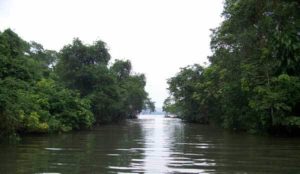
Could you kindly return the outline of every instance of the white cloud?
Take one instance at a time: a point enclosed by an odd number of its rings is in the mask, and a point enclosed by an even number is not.
[[[130,59],[133,65],[134,71],[145,73],[147,78],[147,90],[154,101],[156,101],[158,107],[161,107],[163,100],[167,97],[166,84],[166,79],[174,75],[182,67],[195,63],[203,63],[210,53],[209,46],[210,39],[209,37],[210,33],[209,29],[217,27],[221,23],[222,0],[121,0],[12,0],[0,0],[0,29],[11,28],[26,40],[33,40],[43,44],[45,48],[59,50],[64,45],[71,42],[74,37],[78,37],[86,43],[91,43],[99,38],[108,44],[112,58],[124,59]]]

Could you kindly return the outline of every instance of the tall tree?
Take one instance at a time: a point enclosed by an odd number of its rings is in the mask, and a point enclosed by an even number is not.
[[[181,106],[179,112],[181,113],[186,110],[191,110],[191,108],[180,104],[182,100],[176,101],[178,90],[181,86],[191,85],[190,91],[181,94],[181,98],[190,98],[188,102],[196,103],[195,109],[192,109],[195,113],[188,114],[184,119],[196,114],[196,118],[201,118],[201,115],[206,114],[209,120],[214,120],[226,128],[250,131],[251,132],[269,132],[273,133],[284,132],[297,132],[300,127],[300,109],[299,82],[300,50],[300,37],[299,33],[300,29],[300,3],[295,0],[284,0],[280,1],[276,0],[261,1],[255,0],[226,0],[224,4],[224,9],[223,14],[224,20],[220,27],[213,30],[211,41],[211,47],[213,55],[209,57],[211,63],[192,83],[188,80],[178,81],[183,75],[184,70],[171,80],[170,86],[171,98],[175,98],[175,105]],[[194,68],[188,68],[187,73]],[[171,87],[175,84],[175,88]]]

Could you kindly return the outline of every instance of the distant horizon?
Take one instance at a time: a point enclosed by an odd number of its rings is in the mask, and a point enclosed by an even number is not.
[[[167,112],[164,112],[162,108],[155,108],[155,110],[156,111],[152,112],[149,110],[144,110],[139,114],[142,115],[150,115],[148,114],[153,115],[157,115],[155,114],[159,115],[163,115]]]

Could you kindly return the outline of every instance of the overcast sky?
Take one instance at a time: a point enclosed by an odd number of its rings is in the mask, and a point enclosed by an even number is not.
[[[223,0],[0,0],[0,30],[2,31],[7,28],[11,28],[23,38],[28,41],[35,41],[42,44],[45,49],[53,49],[58,51],[65,45],[71,43],[74,37],[78,37],[86,43],[90,45],[94,41],[100,39],[107,43],[112,59],[127,59],[131,60],[134,72],[145,73],[147,80],[147,84],[146,89],[158,108],[162,106],[163,100],[168,96],[166,80],[176,74],[180,68],[191,64],[198,63],[202,64],[207,61],[207,56],[211,54],[209,47],[210,37],[210,29],[217,27],[221,21],[220,13],[222,12]]]

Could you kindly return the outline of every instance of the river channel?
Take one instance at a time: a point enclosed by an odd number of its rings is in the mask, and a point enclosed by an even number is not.
[[[170,173],[238,173],[242,174],[255,173],[278,173],[289,174],[300,173],[300,138],[291,138],[256,136],[243,133],[234,133],[225,131],[221,129],[201,125],[185,123],[178,119],[159,116],[141,115],[137,120],[129,120],[123,123],[118,124],[101,126],[89,131],[83,131],[54,135],[32,135],[23,137],[20,143],[14,145],[0,144],[0,174],[12,174],[16,173],[25,174],[33,173],[54,174],[94,174],[117,173],[147,173],[151,174]]]

